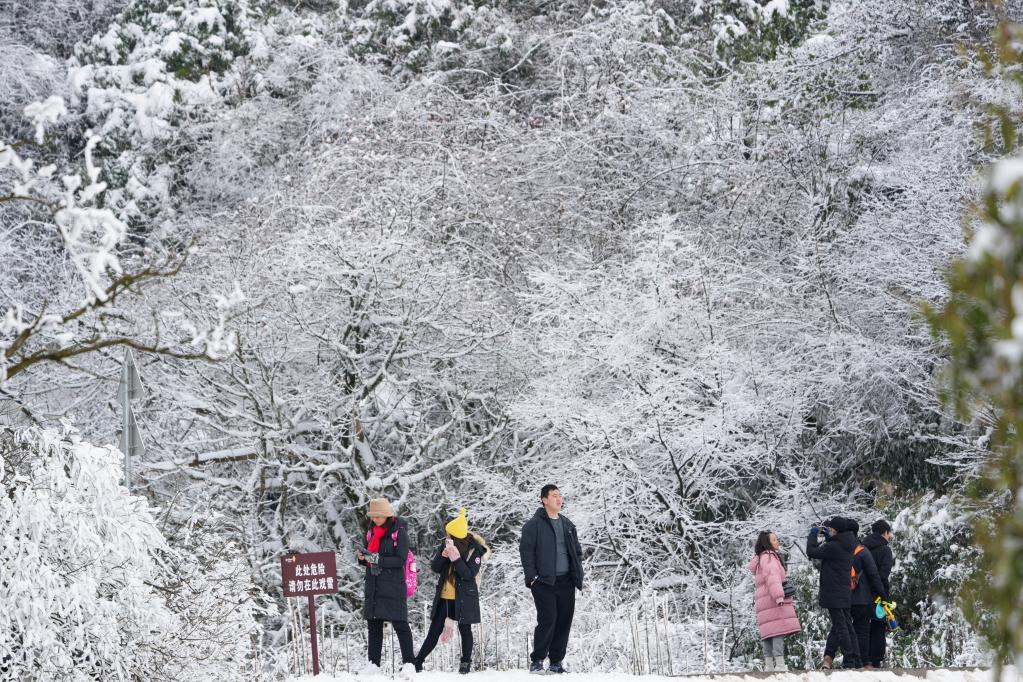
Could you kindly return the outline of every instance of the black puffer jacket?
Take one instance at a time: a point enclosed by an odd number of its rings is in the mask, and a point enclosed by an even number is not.
[[[369,620],[408,621],[405,568],[409,549],[407,526],[402,519],[395,517],[380,541],[379,554],[379,574],[374,575],[370,566],[366,563],[364,598],[364,619]]]
[[[876,597],[880,596],[886,600],[888,596],[886,587],[882,582],[872,554],[864,545],[857,553],[854,548],[853,567],[858,577],[856,588],[852,592],[851,603],[858,606],[874,604]]]
[[[822,608],[847,609],[851,607],[851,593],[850,582],[852,563],[852,553],[858,543],[856,535],[851,531],[846,530],[837,534],[830,540],[819,546],[816,533],[812,533],[808,536],[806,553],[809,558],[821,560],[820,573],[819,603]]]
[[[455,603],[456,619],[459,624],[476,624],[481,622],[480,596],[476,579],[483,561],[489,557],[490,551],[482,537],[471,533],[468,537],[469,545],[466,555],[453,562],[443,556],[444,542],[442,542],[431,562],[431,569],[439,575],[430,619],[436,618],[438,609],[442,606],[441,593],[449,568],[453,568],[455,579]]]
[[[545,584],[554,586],[556,578],[557,544],[555,530],[545,509],[541,506],[523,527],[520,542],[520,555],[526,586],[530,586],[534,578]],[[577,589],[581,590],[583,586],[582,550],[574,524],[565,515],[559,515],[563,522],[566,536],[565,540],[569,557],[569,573]]]
[[[863,544],[871,553],[874,559],[885,593],[890,595],[890,576],[895,563],[892,551],[887,540],[876,533],[872,533],[863,539]]]

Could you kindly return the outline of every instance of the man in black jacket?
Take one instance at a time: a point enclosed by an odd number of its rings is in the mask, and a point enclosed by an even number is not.
[[[853,554],[852,580],[853,584],[851,614],[861,660],[864,665],[868,664],[869,644],[871,623],[875,621],[875,598],[888,599],[888,591],[880,576],[872,554],[865,545],[858,542]],[[851,529],[855,536],[859,530],[859,524],[852,520],[854,527]]]
[[[872,533],[863,540],[863,544],[870,552],[874,559],[885,594],[890,600],[890,575],[895,563],[892,551],[889,545],[892,529],[890,524],[884,520],[877,520],[871,527]],[[870,621],[868,651],[864,656],[864,662],[875,668],[881,667],[886,651],[886,632],[887,626],[884,620],[875,618]]]
[[[530,673],[544,673],[543,659],[550,658],[549,673],[565,673],[562,663],[565,655],[574,612],[576,589],[582,590],[583,583],[582,552],[575,527],[568,518],[560,514],[564,499],[556,485],[548,484],[543,487],[540,494],[542,506],[523,527],[520,542],[520,555],[526,586],[531,590],[537,610],[537,624],[534,634],[534,648],[530,655]]]
[[[830,540],[822,545],[818,545],[818,535],[822,529],[815,526],[810,529],[806,553],[809,558],[821,560],[819,599],[820,606],[828,611],[832,626],[827,639],[822,667],[826,669],[832,668],[834,657],[840,647],[843,652],[843,668],[860,668],[858,645],[854,636],[850,610],[851,606],[851,588],[850,583],[854,549],[858,543],[849,520],[836,516],[824,526],[823,531],[829,534]]]

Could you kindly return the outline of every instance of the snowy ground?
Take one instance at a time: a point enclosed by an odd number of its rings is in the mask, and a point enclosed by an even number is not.
[[[689,680],[712,680],[716,682],[751,682],[765,679],[774,682],[908,682],[919,679],[931,682],[991,682],[993,678],[990,670],[959,670],[938,669],[922,671],[843,671],[827,672],[817,671],[768,674],[764,673],[704,675],[693,675],[670,677],[653,675],[641,676],[606,673],[573,673],[567,680],[585,680],[589,682],[678,682],[679,677]],[[537,682],[538,676],[529,675],[526,671],[483,671],[471,673],[466,679],[470,682]],[[380,674],[371,676],[343,674],[335,677],[326,676],[291,678],[294,682],[384,682],[392,678],[388,675]],[[462,678],[451,672],[424,672],[414,677],[415,682],[453,682],[453,678]],[[1004,680],[1019,680],[1018,672],[1005,675]]]

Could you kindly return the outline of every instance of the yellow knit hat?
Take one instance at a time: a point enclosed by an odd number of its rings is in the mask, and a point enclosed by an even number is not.
[[[460,539],[465,538],[468,534],[468,526],[465,507],[459,509],[459,515],[445,526],[445,532],[455,538]]]

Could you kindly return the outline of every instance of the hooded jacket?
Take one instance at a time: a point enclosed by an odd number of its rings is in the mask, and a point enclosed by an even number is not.
[[[799,632],[801,627],[791,598],[785,598],[782,584],[786,578],[786,571],[780,558],[774,551],[765,551],[751,558],[749,568],[755,579],[755,605],[761,640]]]
[[[843,523],[836,523],[837,519],[832,521],[832,527],[840,531],[829,541],[822,545],[818,544],[817,534],[812,532],[808,535],[806,553],[809,558],[820,560],[819,604],[823,608],[849,609],[851,605],[851,593],[850,582],[853,552],[858,543],[856,535],[850,530],[843,529],[849,527]]]
[[[461,556],[453,562],[442,554],[445,542],[442,542],[431,562],[431,569],[439,574],[430,618],[436,618],[442,605],[441,594],[449,568],[454,571],[456,620],[460,624],[475,624],[481,622],[479,590],[477,579],[483,561],[490,557],[490,550],[483,538],[475,533],[467,534],[468,548],[465,557]]]
[[[553,586],[556,579],[557,545],[554,527],[545,509],[541,506],[523,527],[520,540],[520,556],[526,586],[530,587],[534,580]],[[569,573],[577,589],[581,590],[583,586],[583,569],[581,561],[582,552],[575,525],[563,514],[558,517],[564,522],[565,541],[569,557]]]
[[[887,540],[877,533],[872,533],[863,539],[863,544],[870,552],[874,559],[885,594],[890,594],[891,589],[890,582],[890,576],[895,563],[892,551]]]

